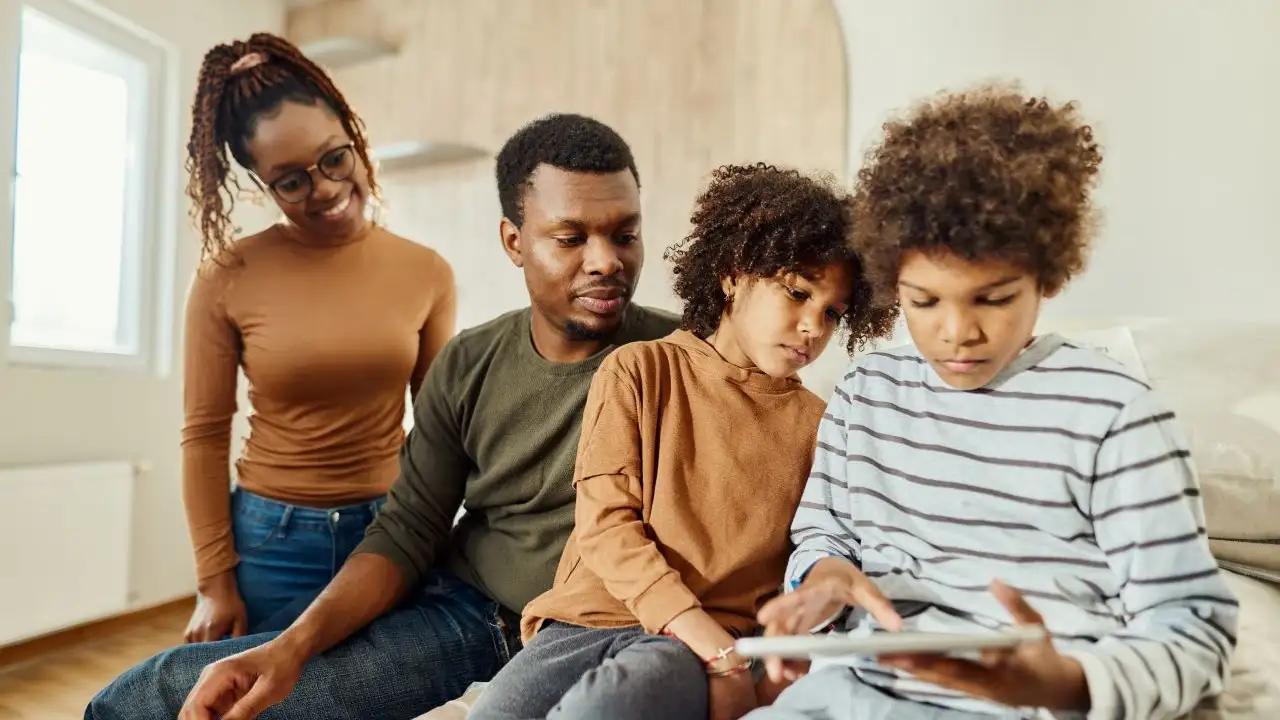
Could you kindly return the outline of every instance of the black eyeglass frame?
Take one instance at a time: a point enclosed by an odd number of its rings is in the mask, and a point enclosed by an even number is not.
[[[312,171],[318,171],[325,177],[335,182],[340,182],[346,180],[354,173],[357,161],[354,143],[348,143],[325,151],[315,163],[308,167],[290,170],[270,183],[265,182],[256,172],[250,171],[250,175],[259,187],[270,192],[283,202],[290,204],[299,204],[310,198],[315,189]],[[351,154],[350,167],[338,177],[325,170],[325,160],[335,154],[344,151]],[[305,190],[297,199],[290,199],[293,195],[286,197],[276,186],[298,174],[305,178],[306,185]]]

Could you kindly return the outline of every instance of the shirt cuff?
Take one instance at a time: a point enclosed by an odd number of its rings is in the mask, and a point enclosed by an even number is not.
[[[656,582],[635,598],[632,604],[632,611],[646,631],[652,634],[660,633],[674,618],[688,610],[700,607],[699,599],[684,584],[678,573],[673,571],[664,575]]]
[[[1116,686],[1102,657],[1098,653],[1083,649],[1074,651],[1067,651],[1062,654],[1073,659],[1080,663],[1085,675],[1090,701],[1090,707],[1087,714],[1077,711],[1070,711],[1054,714],[1055,718],[1062,720],[1086,717],[1090,720],[1109,720],[1120,716],[1122,709]]]
[[[787,591],[792,592],[798,589],[814,566],[820,561],[829,557],[839,557],[818,551],[809,551],[806,555],[812,557],[804,557],[800,559],[803,565],[797,563],[793,564],[793,577],[787,582]],[[809,633],[813,634],[831,630],[831,626],[848,611],[848,606],[838,610],[826,619],[809,629]]]
[[[786,585],[787,592],[793,591],[799,587],[817,562],[830,557],[841,557],[821,550],[808,549],[795,551],[789,563]]]
[[[384,532],[367,534],[352,552],[352,556],[360,554],[372,554],[387,558],[399,571],[407,589],[417,589],[423,578],[424,574],[418,567],[413,558],[400,547],[391,536]]]

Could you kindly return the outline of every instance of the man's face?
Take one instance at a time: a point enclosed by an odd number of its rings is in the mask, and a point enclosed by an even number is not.
[[[643,247],[640,231],[641,210],[638,184],[629,169],[614,173],[583,173],[566,171],[545,164],[536,169],[523,195],[524,223],[518,228],[505,217],[502,223],[503,246],[513,263],[523,269],[532,306],[552,327],[562,330],[570,340],[594,340],[606,337],[621,324],[639,278],[643,262]]]

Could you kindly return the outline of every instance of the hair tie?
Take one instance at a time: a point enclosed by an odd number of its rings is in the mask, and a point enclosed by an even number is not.
[[[229,73],[232,75],[248,70],[265,62],[264,56],[258,52],[249,52],[237,60],[230,68]]]

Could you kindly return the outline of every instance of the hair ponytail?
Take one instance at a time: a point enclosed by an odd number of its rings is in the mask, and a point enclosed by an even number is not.
[[[365,126],[327,74],[288,40],[269,33],[255,33],[248,40],[216,45],[204,55],[192,108],[192,126],[187,145],[186,169],[189,176],[186,193],[192,202],[190,216],[202,235],[202,258],[217,258],[228,248],[239,229],[233,226],[230,216],[237,196],[243,191],[230,167],[231,159],[249,170],[252,160],[246,147],[258,118],[288,100],[308,104],[322,102],[333,111],[352,140],[357,155],[367,168],[371,194],[378,201],[381,197],[369,155]],[[252,62],[242,62],[253,53],[259,56]]]

